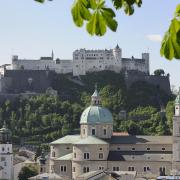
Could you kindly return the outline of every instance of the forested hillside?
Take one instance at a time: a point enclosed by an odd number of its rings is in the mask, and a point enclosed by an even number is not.
[[[174,109],[173,96],[170,96],[158,88],[149,84],[142,82],[134,83],[127,91],[124,81],[123,75],[110,72],[100,72],[98,73],[93,73],[86,76],[82,76],[81,79],[84,85],[79,85],[62,76],[58,76],[54,78],[53,88],[58,90],[60,96],[57,97],[46,95],[33,96],[29,98],[19,98],[13,102],[7,101],[2,104],[0,110],[0,125],[2,126],[4,120],[6,121],[8,126],[12,131],[14,142],[19,143],[21,139],[29,143],[48,142],[70,133],[79,133],[79,122],[81,113],[90,103],[90,97],[94,90],[94,84],[98,82],[98,89],[102,98],[102,105],[110,109],[113,114],[114,120],[114,131],[127,131],[131,134],[144,134],[148,135],[157,134],[159,135],[170,134],[172,129],[172,117]],[[120,111],[124,109],[127,113],[126,118],[121,116]],[[160,112],[162,106],[166,107],[166,116],[164,112]],[[61,92],[66,93],[66,96],[62,96]]]

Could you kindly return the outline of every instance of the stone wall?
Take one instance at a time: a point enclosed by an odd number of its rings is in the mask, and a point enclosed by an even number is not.
[[[171,94],[170,83],[169,79],[169,75],[164,76],[148,75],[147,74],[135,71],[130,71],[126,73],[125,74],[125,81],[128,88],[134,83],[140,81],[146,82],[155,86],[158,88],[159,88],[166,92],[168,95]]]

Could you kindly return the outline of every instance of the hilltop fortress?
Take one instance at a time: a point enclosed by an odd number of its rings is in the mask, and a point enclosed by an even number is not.
[[[76,50],[73,53],[73,59],[71,60],[62,60],[58,58],[54,61],[54,55],[53,51],[51,57],[42,57],[38,60],[20,59],[18,59],[18,56],[13,56],[12,61],[12,67],[10,67],[14,70],[22,70],[20,69],[29,70],[51,70],[61,74],[72,73],[73,73],[73,76],[86,75],[87,72],[92,72],[96,71],[109,70],[117,72],[119,72],[122,70],[135,70],[146,73],[147,75],[149,72],[149,54],[147,53],[143,53],[141,59],[133,58],[135,57],[129,58],[122,58],[122,52],[121,47],[120,49],[118,45],[113,49],[107,50],[108,49],[102,50],[88,50],[84,49]]]
[[[68,78],[70,76],[74,83],[81,81],[80,76],[85,75],[89,73],[103,71],[112,71],[117,73],[124,72],[127,87],[129,87],[135,82],[140,81],[144,81],[151,84],[157,86],[162,89],[167,93],[170,94],[170,89],[169,76],[159,76],[149,75],[150,70],[149,63],[149,53],[142,53],[142,58],[136,58],[132,56],[131,58],[122,58],[122,49],[117,45],[114,49],[96,50],[90,50],[82,49],[73,51],[72,59],[64,60],[65,59],[54,58],[54,54],[52,50],[51,56],[47,57],[42,57],[36,60],[32,59],[19,59],[17,55],[12,56],[12,63],[0,66],[0,93],[13,94],[25,93],[29,92],[38,93],[44,93],[51,85],[54,74],[63,74],[67,74]]]

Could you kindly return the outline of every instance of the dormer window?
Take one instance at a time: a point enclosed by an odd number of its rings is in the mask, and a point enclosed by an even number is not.
[[[104,135],[108,134],[107,133],[107,130],[106,129],[102,130],[104,131]]]

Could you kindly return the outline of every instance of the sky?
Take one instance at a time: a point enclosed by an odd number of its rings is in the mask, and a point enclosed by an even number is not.
[[[12,55],[17,55],[21,58],[37,59],[41,56],[49,56],[53,48],[55,56],[61,59],[72,59],[72,52],[77,49],[83,48],[90,49],[107,49],[114,48],[118,43],[122,50],[122,57],[129,57],[133,56],[139,58],[143,52],[150,52],[150,71],[152,74],[154,70],[160,68],[165,70],[165,73],[170,73],[171,85],[180,86],[180,61],[176,60],[169,61],[159,55],[161,40],[165,32],[168,28],[176,7],[179,2],[178,0],[144,0],[141,8],[135,8],[135,12],[133,16],[128,16],[121,10],[116,12],[118,24],[118,29],[115,33],[109,30],[107,32],[105,36],[101,37],[90,36],[86,31],[84,26],[83,28],[79,28],[74,25],[71,15],[71,9],[73,0],[55,0],[51,2],[47,2],[43,5],[38,3],[33,0],[8,0],[0,2],[0,64],[4,64],[11,63],[11,59]],[[107,0],[109,6],[112,6],[111,0]]]

